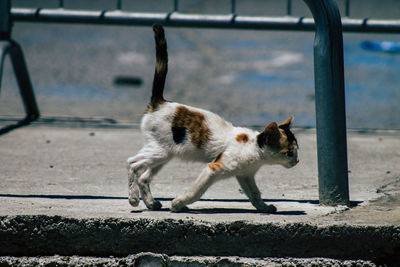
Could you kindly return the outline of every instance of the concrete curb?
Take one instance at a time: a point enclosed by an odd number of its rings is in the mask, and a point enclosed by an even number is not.
[[[151,252],[171,255],[192,256],[196,255],[215,256],[266,257],[298,257],[302,258],[319,257],[339,259],[370,260],[376,263],[400,262],[400,226],[387,225],[383,226],[358,226],[345,224],[320,226],[302,223],[277,224],[273,223],[257,224],[244,221],[239,221],[227,223],[213,223],[189,220],[172,220],[99,218],[79,219],[56,216],[6,216],[0,217],[0,255],[9,256],[66,255],[98,256],[102,257],[111,255],[120,257],[143,252]]]
[[[237,257],[194,257],[168,256],[164,254],[144,253],[140,253],[135,255],[130,255],[126,257],[106,257],[102,258],[96,257],[60,256],[59,255],[48,257],[0,257],[0,266],[90,266],[158,266],[173,267],[194,266],[198,267],[205,266],[216,266],[223,267],[227,266],[231,267],[248,266],[317,266],[353,267],[357,266],[368,267],[376,266],[373,262],[359,260],[355,261],[349,260],[339,260],[319,258],[306,259],[294,258],[287,258],[283,259],[275,258],[264,258],[260,259]]]

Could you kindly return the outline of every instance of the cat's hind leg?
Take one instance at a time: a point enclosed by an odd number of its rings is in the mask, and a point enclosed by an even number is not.
[[[140,199],[140,194],[139,187],[137,181],[138,172],[137,174],[137,168],[143,160],[144,159],[142,154],[138,153],[138,154],[132,157],[128,158],[127,163],[128,163],[127,167],[128,169],[128,185],[129,195],[128,199],[131,206],[135,207],[139,205]]]
[[[273,213],[277,211],[276,207],[273,205],[269,205],[265,204],[261,197],[261,194],[255,182],[254,175],[251,175],[247,176],[238,176],[236,177],[241,187],[242,188],[252,204],[258,211],[265,213]]]
[[[150,189],[150,183],[153,177],[169,159],[168,158],[168,154],[164,153],[162,149],[151,147],[144,147],[137,155],[128,159],[129,181],[129,201],[132,206],[137,206],[139,202],[139,192],[147,208],[155,210],[159,210],[162,206],[160,202],[155,200],[152,195]]]
[[[139,188],[137,183],[131,181],[131,179],[129,179],[129,195],[128,199],[131,206],[136,207],[139,205],[140,199],[140,193]]]

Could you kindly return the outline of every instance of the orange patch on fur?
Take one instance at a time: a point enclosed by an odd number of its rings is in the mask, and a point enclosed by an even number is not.
[[[285,131],[279,130],[281,131],[280,146],[283,148],[288,148],[289,146],[288,138],[287,137],[285,133],[283,132]]]
[[[242,134],[238,134],[236,137],[236,141],[238,142],[247,143],[249,140],[249,136],[245,133],[240,133]]]
[[[164,101],[159,101],[155,103],[154,102],[155,106],[154,107],[151,103],[147,105],[147,109],[146,109],[145,113],[149,114],[154,112],[157,111],[160,106],[164,103],[166,102]]]
[[[293,119],[293,116],[290,117],[280,124],[279,123],[279,128],[285,127],[289,127]]]
[[[157,60],[156,65],[156,72],[160,73],[162,72],[166,72],[167,70],[167,65],[165,61],[161,60]]]
[[[150,104],[147,106],[146,113],[151,113],[155,110],[153,108]]]
[[[209,163],[208,162],[208,166],[212,171],[216,172],[222,170],[223,166],[222,159],[222,153],[218,155],[218,156],[213,162]]]
[[[202,113],[195,111],[190,110],[184,106],[180,106],[176,109],[172,123],[172,127],[183,127],[187,129],[189,133],[191,140],[192,144],[196,146],[197,148],[201,148],[208,140],[210,135],[210,131],[206,123],[205,117]]]

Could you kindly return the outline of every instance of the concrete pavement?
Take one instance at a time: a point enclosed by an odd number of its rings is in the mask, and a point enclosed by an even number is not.
[[[125,255],[147,251],[172,255],[193,255],[263,257],[271,256],[320,257],[373,260],[377,262],[391,261],[400,255],[400,133],[396,131],[366,132],[348,131],[348,141],[350,197],[355,207],[327,207],[318,205],[318,192],[315,131],[311,129],[295,129],[300,146],[300,163],[293,169],[266,166],[261,169],[256,178],[265,202],[275,204],[279,211],[275,214],[261,214],[256,212],[240,189],[234,178],[216,184],[197,202],[189,206],[190,210],[184,213],[170,213],[170,200],[189,189],[203,164],[172,161],[153,180],[152,189],[153,195],[162,201],[163,207],[162,211],[148,211],[142,203],[136,208],[130,207],[127,198],[127,175],[125,159],[137,152],[141,145],[141,136],[136,124],[101,119],[53,118],[46,117],[29,126],[12,131],[0,137],[0,235],[13,242],[0,241],[0,255],[63,255],[50,240],[61,238],[46,234],[46,241],[36,249],[32,246],[22,245],[26,238],[31,238],[32,244],[36,244],[40,238],[33,238],[45,233],[46,227],[61,228],[73,224],[77,233],[89,233],[93,239],[98,233],[107,240],[108,234],[103,234],[101,228],[105,226],[121,230],[134,228],[137,241],[138,233],[149,234],[149,229],[165,229],[159,237],[151,236],[160,247],[151,242],[146,245],[116,245],[108,250],[78,248],[66,229],[63,236],[71,248],[64,250],[67,255]],[[218,231],[227,232],[230,239],[244,238],[248,235],[263,236],[267,233],[271,240],[264,241],[275,248],[260,250],[255,247],[247,250],[232,244],[221,250],[220,245],[209,239],[213,236],[219,236]],[[167,246],[163,240],[167,237],[174,239],[177,243],[185,241],[180,249],[176,242],[173,248]],[[288,246],[284,249],[274,244],[280,240],[284,243],[294,243],[293,247]],[[1,119],[1,127],[13,122],[13,118]],[[176,234],[177,229],[188,231],[183,237]],[[301,248],[300,244],[313,244],[314,250],[309,246]],[[338,234],[338,240],[333,241],[328,238]],[[211,243],[205,245],[202,241],[201,236]],[[87,225],[98,224],[93,230]],[[201,243],[201,249],[197,248],[196,241]],[[218,230],[222,224],[225,230]],[[246,229],[246,235],[239,230]],[[122,241],[127,237],[118,236]],[[328,244],[335,244],[334,249]],[[21,245],[26,253],[21,252]],[[379,233],[376,237],[371,233]]]

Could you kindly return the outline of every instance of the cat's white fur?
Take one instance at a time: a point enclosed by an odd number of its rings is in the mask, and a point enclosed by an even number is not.
[[[205,191],[215,182],[221,179],[235,176],[246,194],[257,209],[266,212],[274,212],[275,208],[271,205],[264,204],[254,180],[254,175],[263,164],[279,164],[289,168],[294,166],[298,162],[297,155],[297,149],[293,150],[294,155],[289,157],[280,151],[266,146],[260,148],[257,142],[257,136],[261,133],[251,129],[240,127],[235,127],[231,124],[212,112],[176,103],[165,102],[157,111],[145,114],[142,120],[141,127],[144,139],[144,146],[136,155],[128,159],[130,175],[130,190],[129,201],[133,206],[137,206],[139,202],[139,191],[148,209],[160,209],[160,203],[154,200],[151,194],[149,186],[151,179],[160,169],[166,163],[175,156],[185,160],[200,161],[210,163],[221,154],[221,170],[212,170],[208,164],[203,170],[188,193],[172,201],[172,211],[179,211],[185,206],[198,200]],[[181,144],[176,144],[173,139],[173,134],[171,130],[171,125],[176,109],[182,106],[186,107],[190,110],[198,112],[204,115],[212,136],[202,149],[195,147],[188,136],[186,142]],[[249,137],[247,142],[240,142],[235,139],[241,134],[245,134]]]
[[[263,132],[241,127],[235,127],[217,115],[209,111],[177,103],[164,101],[161,94],[157,102],[153,101],[149,109],[142,119],[141,126],[144,142],[142,149],[135,156],[128,158],[129,182],[129,201],[132,206],[138,206],[140,195],[149,209],[161,209],[161,203],[153,198],[150,189],[150,183],[153,177],[171,158],[176,157],[186,160],[199,161],[207,163],[194,183],[193,187],[185,194],[174,199],[171,204],[171,211],[180,211],[190,204],[198,200],[211,185],[219,180],[231,177],[235,177],[255,208],[262,212],[275,212],[276,208],[272,205],[266,205],[263,201],[254,179],[256,173],[263,164],[279,164],[288,168],[295,166],[298,162],[297,151],[297,140],[288,137],[292,133],[288,130],[292,119],[291,117],[279,126],[275,123],[269,124]],[[180,129],[182,137],[177,139],[173,127],[176,119],[183,121],[196,122]],[[202,136],[192,137],[191,132],[203,133]],[[157,65],[156,74],[162,71],[161,65]],[[199,132],[200,128],[195,127],[204,127],[207,131]],[[183,113],[178,113],[179,109],[183,110]],[[200,138],[194,141],[193,138]],[[155,30],[157,36],[157,28]]]

